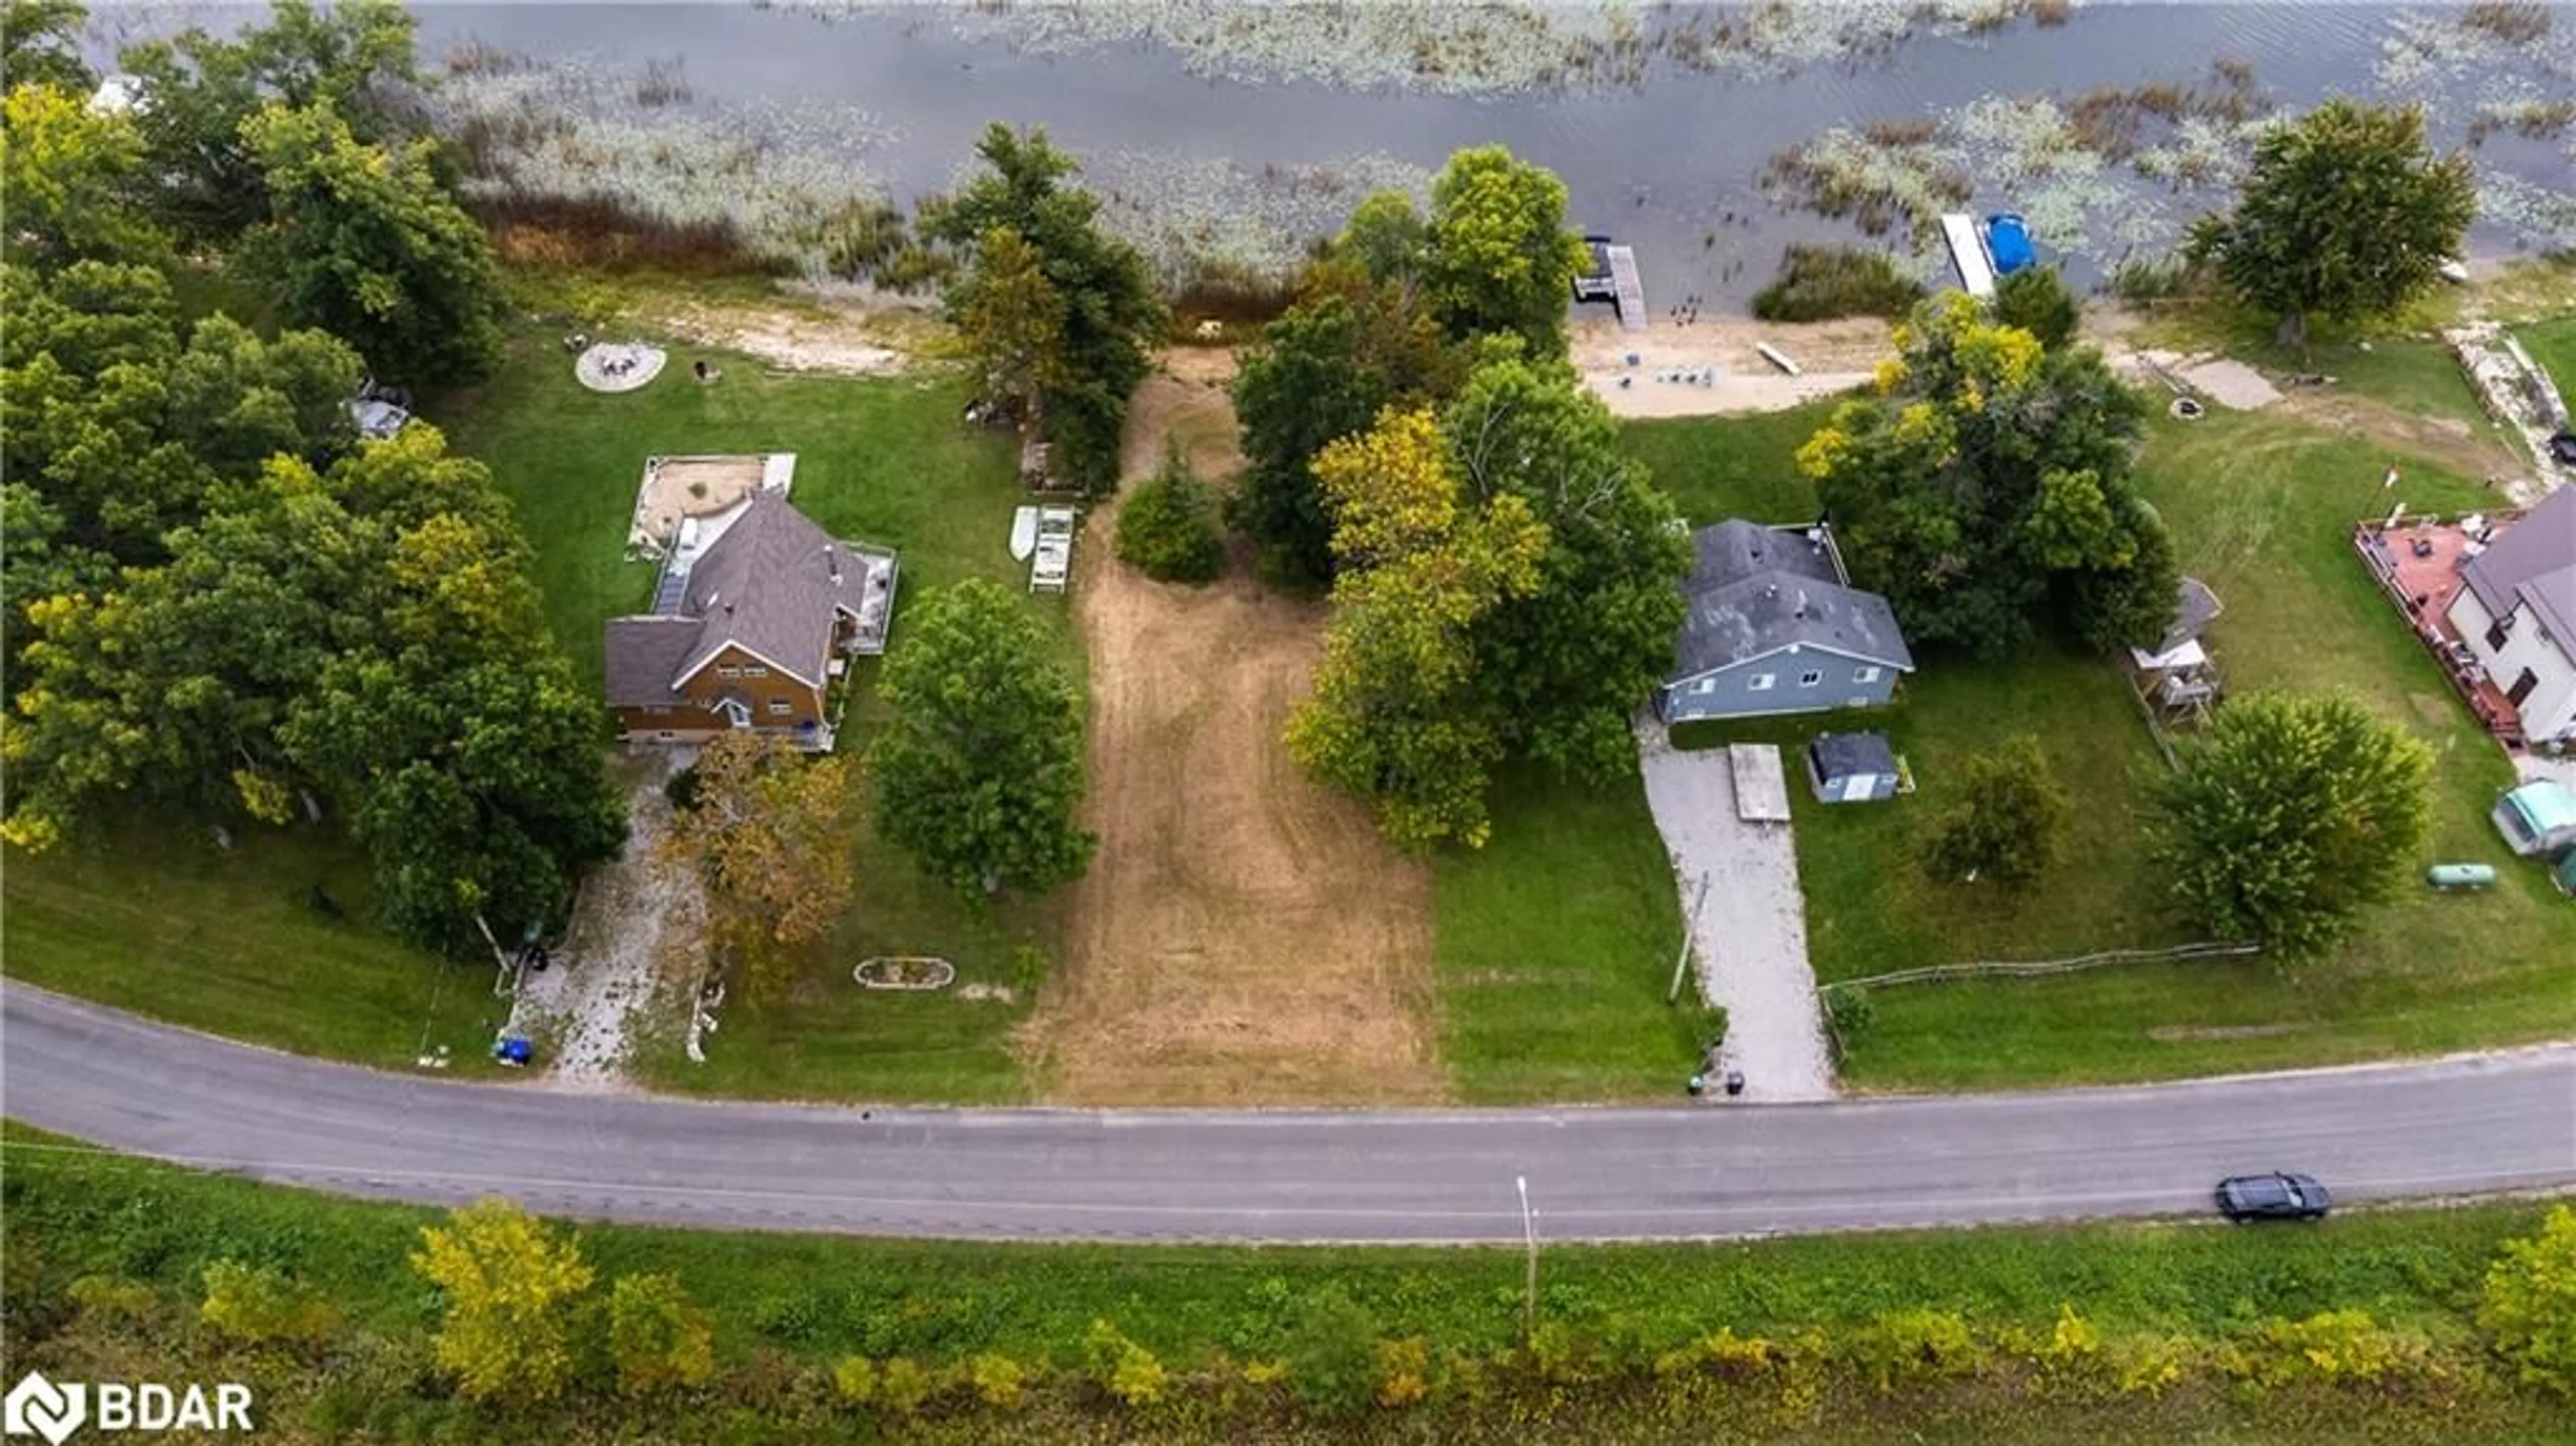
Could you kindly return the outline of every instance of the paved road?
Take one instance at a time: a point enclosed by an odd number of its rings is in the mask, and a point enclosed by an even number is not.
[[[2347,1200],[2576,1185],[2576,1044],[2414,1065],[2049,1094],[1640,1109],[1340,1113],[859,1110],[577,1095],[377,1073],[235,1045],[12,984],[0,990],[0,1103],[12,1119],[125,1150],[355,1194],[443,1203],[504,1191],[549,1214],[804,1231],[1007,1238],[1516,1241],[1521,1229],[1513,1178],[1526,1175],[1542,1234],[1554,1239],[1670,1238],[2206,1210],[2211,1182],[2227,1172],[2285,1166],[2315,1172]]]

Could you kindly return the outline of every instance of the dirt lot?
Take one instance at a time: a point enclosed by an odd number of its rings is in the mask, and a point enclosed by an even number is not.
[[[1115,563],[1113,508],[1088,519],[1075,572],[1075,602],[1092,663],[1089,824],[1101,837],[1099,854],[1075,894],[1065,965],[1030,1024],[1026,1043],[1043,1060],[1049,1098],[1079,1104],[1326,1104],[1436,1101],[1444,1094],[1431,1013],[1431,933],[1428,871],[1387,851],[1364,809],[1310,781],[1288,758],[1279,737],[1320,653],[1321,605],[1283,600],[1236,572],[1206,590],[1156,584]],[[1158,464],[1166,437],[1177,439],[1202,475],[1219,478],[1239,467],[1223,385],[1232,365],[1225,353],[1176,351],[1135,399],[1126,472],[1142,478]]]
[[[1571,338],[1572,360],[1588,384],[1622,417],[1666,417],[1780,410],[1867,383],[1877,362],[1893,353],[1888,323],[1871,317],[1801,325],[1765,323],[1743,318],[1705,316],[1685,325],[1660,317],[1646,332],[1626,332],[1611,320],[1577,322]],[[1754,349],[1757,342],[1769,343],[1801,366],[1801,376],[1786,376]],[[1714,368],[1712,383],[1659,379],[1660,375]]]

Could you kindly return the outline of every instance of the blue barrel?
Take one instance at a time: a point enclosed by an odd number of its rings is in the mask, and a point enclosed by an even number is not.
[[[2427,872],[2427,882],[2436,888],[2446,890],[2488,888],[2495,882],[2496,871],[2490,864],[2450,863],[2431,866]]]

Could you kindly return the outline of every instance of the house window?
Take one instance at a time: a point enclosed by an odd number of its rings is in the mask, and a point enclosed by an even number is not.
[[[671,710],[669,705],[643,705],[642,712],[648,715],[661,715],[668,714]]]
[[[730,665],[719,666],[718,673],[721,678],[734,679],[741,677],[742,671],[741,667]]]
[[[787,715],[791,710],[791,704],[783,700],[775,700],[768,703],[766,711],[773,716],[780,716]]]
[[[1692,695],[1706,697],[1716,692],[1718,680],[1712,675],[1695,680],[1690,687]]]
[[[1853,677],[1855,683],[1871,683],[1878,680],[1882,670],[1876,666],[1864,666],[1855,670]]]
[[[2485,640],[2490,650],[2500,650],[2505,647],[2510,635],[2508,624],[2510,620],[2509,616],[2495,619],[2485,634]]]
[[[743,669],[744,677],[758,679],[768,677],[768,669],[764,666],[748,666]]]
[[[1763,673],[1750,676],[1747,685],[1748,691],[1766,691],[1772,689],[1774,682],[1774,675],[1769,673]]]
[[[1809,670],[1802,673],[1800,679],[1800,687],[1814,687],[1820,684],[1823,676],[1821,670]]]

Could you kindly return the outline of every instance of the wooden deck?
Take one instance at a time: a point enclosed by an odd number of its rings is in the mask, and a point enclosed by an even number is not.
[[[1995,296],[1996,280],[1973,217],[1966,214],[1948,214],[1941,218],[1942,228],[1964,289],[1973,297],[1986,300]]]
[[[1613,244],[1604,248],[1612,276],[1615,299],[1623,329],[1630,331],[1645,331],[1650,326],[1632,246]]]

